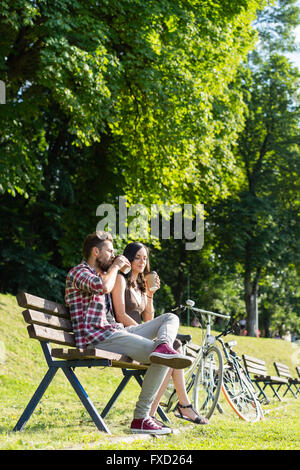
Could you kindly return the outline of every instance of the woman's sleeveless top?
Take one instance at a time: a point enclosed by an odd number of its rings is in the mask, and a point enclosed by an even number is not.
[[[126,286],[125,293],[125,309],[127,314],[134,320],[139,324],[143,321],[141,315],[144,310],[145,310],[146,306],[146,298],[145,294],[141,293],[141,291],[137,292],[132,288]]]

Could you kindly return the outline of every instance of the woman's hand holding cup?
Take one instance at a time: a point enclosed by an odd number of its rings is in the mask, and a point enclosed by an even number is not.
[[[160,287],[160,279],[158,275],[155,271],[152,271],[144,275],[146,283],[147,295],[150,294],[151,297]]]

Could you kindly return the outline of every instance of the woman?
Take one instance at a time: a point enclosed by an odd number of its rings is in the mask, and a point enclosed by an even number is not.
[[[134,242],[126,246],[123,255],[131,262],[131,271],[126,275],[119,273],[112,293],[112,297],[116,320],[127,326],[140,324],[142,321],[146,322],[154,318],[153,295],[154,293],[148,289],[144,274],[150,271],[148,249],[143,244]],[[150,416],[155,419],[154,417],[161,398],[165,391],[171,375],[173,380],[179,401],[176,411],[175,416],[192,422],[196,424],[208,424],[208,420],[200,416],[193,408],[186,391],[184,377],[184,373],[183,369],[169,369],[169,370],[163,382],[151,407]],[[175,349],[180,348],[180,342],[176,340],[174,344]],[[156,278],[158,289],[160,286],[160,282],[158,274]]]

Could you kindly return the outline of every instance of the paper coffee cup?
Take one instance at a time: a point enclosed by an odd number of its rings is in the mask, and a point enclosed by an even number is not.
[[[131,267],[124,265],[126,266],[124,266],[118,270],[120,271],[124,274],[128,274],[130,272],[131,268]],[[122,255],[117,255],[115,258],[115,259],[121,256]]]
[[[159,288],[158,287],[156,283],[156,278],[157,274],[155,271],[151,271],[145,275],[146,282],[148,287],[150,291],[155,291]]]
[[[126,266],[120,270],[125,274],[128,274],[130,272],[131,268]]]

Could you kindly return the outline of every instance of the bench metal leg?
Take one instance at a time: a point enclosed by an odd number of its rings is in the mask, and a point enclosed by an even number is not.
[[[13,430],[14,431],[21,431],[25,426],[27,422],[31,416],[46,390],[53,378],[58,368],[49,368],[43,379],[38,387],[35,392],[28,404],[20,418]]]
[[[104,418],[108,413],[114,404],[117,400],[124,388],[125,388],[131,377],[131,375],[127,374],[129,375],[125,375],[121,382],[110,399],[105,407],[101,413],[101,417]]]
[[[269,403],[270,401],[264,391],[264,389],[262,389],[257,381],[254,381],[254,382],[257,387],[259,391],[258,397],[257,397],[261,403],[264,399],[266,403]],[[260,399],[261,394],[264,397]]]
[[[296,389],[296,393],[294,392],[292,388],[293,386],[293,384],[289,384],[288,390],[286,391],[290,390],[290,391],[294,397],[295,398],[297,398],[297,387]]]
[[[297,393],[296,395],[292,388],[292,385],[294,384],[288,384],[284,394],[283,397],[288,393],[289,390],[294,397],[295,398],[297,398]]]
[[[129,381],[134,376],[141,388],[143,384],[142,376],[144,375],[145,371],[129,370],[123,369],[124,376],[122,380],[112,396],[105,407],[101,413],[101,417],[104,418],[108,413],[117,400]],[[165,421],[170,421],[160,406],[159,406],[157,411],[160,417]]]
[[[88,395],[84,389],[73,371],[70,367],[62,367],[62,369],[81,401],[87,411],[98,429],[107,433],[111,434],[103,419],[102,419],[94,405],[88,396]]]
[[[122,380],[112,396],[105,407],[101,413],[101,417],[105,417],[108,413],[117,400],[129,381],[133,376],[135,377],[140,386],[142,386],[142,381],[141,376],[146,372],[138,370],[134,370],[122,369],[123,374],[124,376]]]
[[[277,392],[279,389],[281,385],[279,387],[277,391],[275,389],[272,384],[268,383],[269,384],[266,384],[264,388],[268,385],[270,386],[273,392],[273,397],[275,396],[277,397],[279,401],[283,401],[282,400],[278,394]]]

